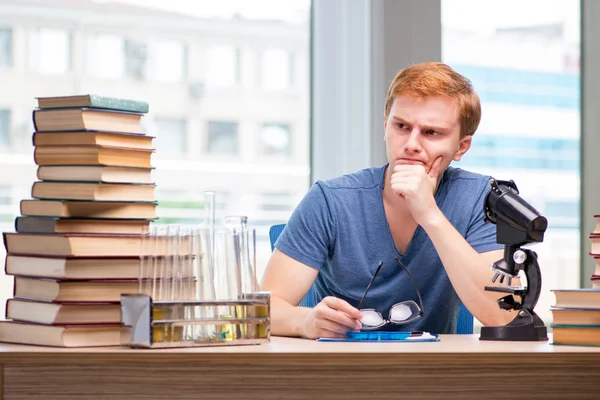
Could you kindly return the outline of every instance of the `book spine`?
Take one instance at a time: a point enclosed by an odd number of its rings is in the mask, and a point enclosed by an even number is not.
[[[33,110],[32,113],[32,119],[34,130],[34,131],[38,131],[35,117],[36,113],[36,110]]]
[[[143,102],[139,101],[129,100],[114,98],[92,95],[90,95],[90,107],[101,108],[134,112],[143,113],[148,113],[149,109],[148,103]]]

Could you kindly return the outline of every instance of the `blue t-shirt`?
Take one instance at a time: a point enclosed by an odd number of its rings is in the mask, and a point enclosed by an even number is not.
[[[395,262],[396,257],[407,267],[419,288],[424,302],[425,316],[409,324],[384,326],[386,330],[422,330],[438,333],[454,333],[461,302],[452,285],[433,245],[425,231],[419,225],[405,254],[397,251],[385,214],[382,195],[387,164],[381,167],[370,168],[329,180],[316,182],[296,208],[276,244],[278,249],[289,256],[320,271],[314,283],[315,299],[317,303],[327,296],[334,296],[345,300],[356,308],[380,261],[385,262],[360,308],[374,308],[388,319],[390,307],[401,301],[412,300],[418,303],[418,297],[413,284],[402,267]],[[496,241],[496,225],[484,222],[483,204],[490,189],[489,177],[449,166],[444,173],[435,195],[438,206],[449,221],[478,253],[502,248]]]

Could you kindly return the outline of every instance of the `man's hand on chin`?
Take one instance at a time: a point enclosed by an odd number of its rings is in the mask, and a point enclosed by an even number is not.
[[[424,165],[403,164],[395,166],[391,178],[391,188],[394,193],[404,198],[413,217],[418,224],[423,226],[429,219],[434,217],[440,212],[435,201],[434,194],[442,171],[441,167],[442,157],[440,156],[434,160],[429,172]]]

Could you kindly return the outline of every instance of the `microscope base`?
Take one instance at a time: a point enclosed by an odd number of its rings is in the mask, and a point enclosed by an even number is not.
[[[533,319],[529,316],[525,317],[518,317],[508,324],[504,326],[482,327],[481,329],[480,340],[511,341],[544,341],[548,340],[547,333],[547,329],[543,322],[538,316],[533,313],[526,313],[530,315],[533,314]]]
[[[544,341],[548,340],[547,334],[547,330],[545,326],[539,327],[529,326],[531,327],[517,327],[500,326],[496,327],[482,327],[481,330],[480,340],[511,341]]]

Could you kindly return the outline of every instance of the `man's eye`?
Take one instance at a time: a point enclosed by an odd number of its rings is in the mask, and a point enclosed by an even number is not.
[[[396,124],[399,129],[404,129],[406,128],[406,124],[402,123],[398,123]]]
[[[431,135],[438,135],[439,133],[437,131],[433,130],[428,130],[427,129],[426,134]]]

